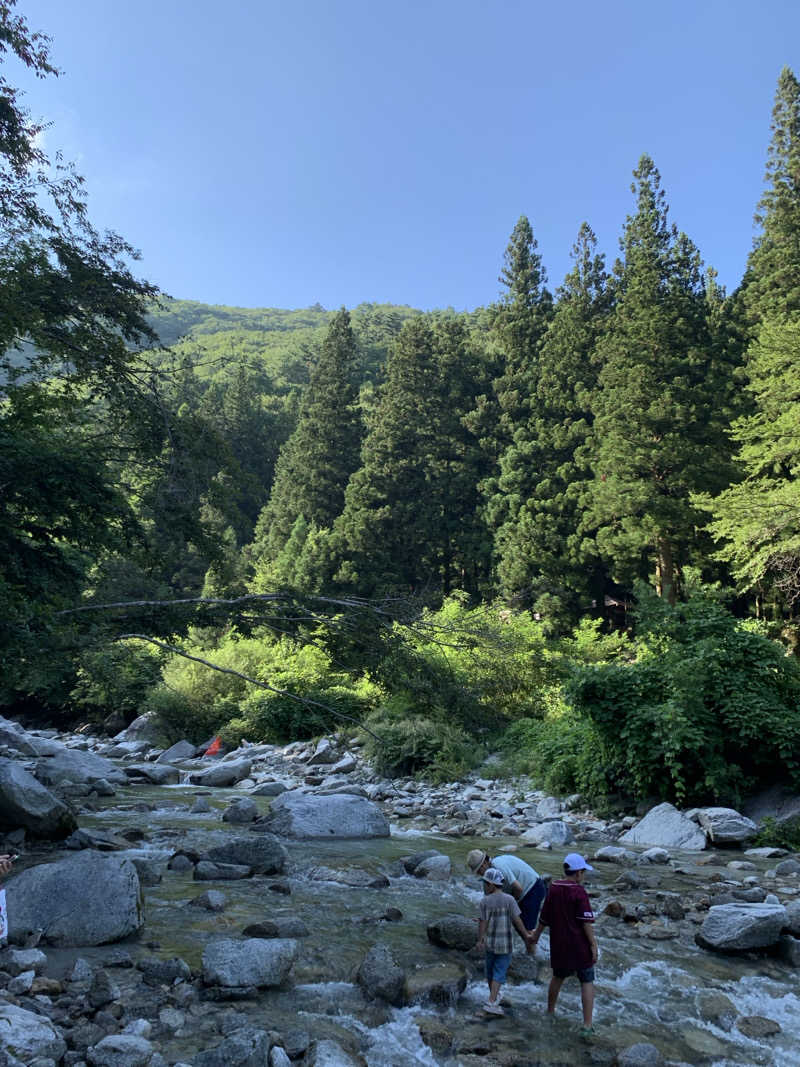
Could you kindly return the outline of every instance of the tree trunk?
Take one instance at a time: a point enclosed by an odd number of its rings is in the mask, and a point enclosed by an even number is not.
[[[657,590],[660,597],[668,600],[671,605],[676,604],[675,568],[671,541],[662,537],[657,540],[657,558],[656,562],[657,584]]]

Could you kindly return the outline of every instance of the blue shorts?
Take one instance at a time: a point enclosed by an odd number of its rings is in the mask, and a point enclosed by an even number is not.
[[[486,950],[485,959],[485,967],[486,977],[488,981],[495,981],[502,984],[505,981],[510,962],[512,957],[512,953],[496,954],[489,950]]]
[[[547,893],[546,885],[543,879],[539,878],[525,896],[520,899],[519,904],[522,922],[528,931],[534,930],[537,926],[540,909]]]
[[[582,969],[565,970],[553,968],[553,973],[554,977],[561,979],[567,978],[573,975],[577,975],[579,982],[583,984],[595,982],[595,974],[594,965],[588,968]]]

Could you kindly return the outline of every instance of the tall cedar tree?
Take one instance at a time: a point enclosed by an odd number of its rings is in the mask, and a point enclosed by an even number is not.
[[[638,211],[628,218],[620,244],[625,258],[615,264],[615,307],[598,351],[601,366],[593,430],[593,465],[595,474],[590,491],[589,521],[594,525],[598,547],[620,581],[649,576],[654,569],[658,593],[673,602],[679,590],[681,567],[697,560],[699,509],[690,502],[691,493],[704,490],[717,491],[730,481],[731,468],[719,398],[730,395],[730,366],[716,359],[709,324],[709,307],[700,271],[700,257],[694,245],[667,222],[668,211],[658,171],[650,158],[643,156],[634,172]]]
[[[516,433],[530,418],[532,399],[536,394],[538,348],[553,312],[552,294],[546,288],[546,274],[530,222],[524,214],[516,223],[504,254],[504,264],[498,279],[506,289],[498,303],[490,309],[490,336],[493,348],[495,376],[490,394],[480,396],[469,418],[469,426],[480,439],[490,465],[490,473],[481,485],[486,504],[487,524],[494,533],[509,519],[508,501],[498,484],[499,465],[502,455],[512,443]]]
[[[362,428],[355,377],[356,345],[348,311],[342,307],[332,319],[302,402],[298,425],[279,455],[271,495],[258,520],[252,554],[257,569],[276,561],[286,545],[299,518],[319,529],[330,528],[343,509],[345,490],[350,477],[359,467]]]
[[[457,584],[476,585],[480,564],[475,561],[488,556],[488,538],[477,517],[477,483],[484,460],[475,440],[460,420],[473,407],[478,386],[469,386],[476,361],[463,328],[456,323],[444,324],[434,331],[421,316],[405,324],[389,357],[386,382],[381,386],[363,447],[362,466],[348,485],[345,510],[336,528],[342,562],[336,579],[350,589],[365,595],[390,592],[439,594]]]
[[[766,318],[800,312],[800,83],[791,70],[784,67],[779,77],[772,117],[772,138],[769,146],[765,177],[766,189],[758,205],[755,221],[760,231],[755,240],[741,288],[741,292],[748,319],[755,328]]]
[[[603,256],[596,252],[596,237],[587,223],[582,224],[572,254],[574,266],[559,290],[555,313],[539,348],[536,391],[532,410],[502,457],[499,489],[506,499],[508,517],[497,532],[498,572],[503,594],[533,605],[550,620],[574,621],[588,602],[602,596],[605,573],[589,539],[585,544],[581,531],[581,520],[590,473],[586,445],[593,419],[591,407],[597,384],[596,344],[608,318],[611,302]]]

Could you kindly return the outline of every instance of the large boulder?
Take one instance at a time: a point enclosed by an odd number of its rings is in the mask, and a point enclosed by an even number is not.
[[[439,963],[418,968],[407,975],[404,994],[406,1002],[410,1004],[428,1000],[436,1003],[448,1005],[452,1004],[465,989],[467,982],[467,974],[461,966],[449,963]]]
[[[620,836],[619,841],[623,844],[657,846],[669,849],[680,849],[698,851],[705,849],[707,844],[706,833],[693,821],[683,815],[671,803],[663,803],[651,809],[633,828]]]
[[[431,943],[440,947],[456,949],[463,951],[468,951],[476,946],[478,938],[478,925],[475,920],[461,915],[446,915],[428,924],[427,929],[427,935]]]
[[[267,833],[237,836],[211,849],[203,857],[214,863],[236,864],[250,867],[255,874],[269,875],[283,872],[288,855],[285,847],[274,835]]]
[[[155,763],[165,763],[169,764],[175,761],[186,760],[192,759],[197,751],[197,747],[191,742],[187,740],[182,740],[177,742],[161,753],[156,759]]]
[[[14,1057],[16,1062],[27,1064],[40,1059],[44,1059],[58,1062],[67,1050],[66,1043],[57,1029],[46,1016],[34,1013],[10,1003],[0,1002],[0,1051],[6,1057]]]
[[[357,1061],[348,1053],[342,1047],[338,1042],[329,1039],[317,1040],[304,1061],[309,1067],[357,1067]]]
[[[271,830],[279,835],[299,840],[343,838],[358,839],[390,836],[389,823],[377,805],[362,797],[348,794],[321,796],[290,790],[275,798],[270,812],[262,822]]]
[[[297,955],[298,945],[294,939],[270,939],[252,938],[241,940],[223,939],[212,942],[205,948],[202,959],[203,969],[203,979],[206,985],[221,986],[230,989],[257,988],[278,986],[285,980]]]
[[[250,776],[252,765],[251,760],[244,758],[227,761],[223,760],[213,765],[206,770],[188,775],[190,783],[211,787],[230,787]]]
[[[31,836],[46,838],[64,838],[77,828],[77,820],[71,810],[38,781],[23,767],[12,760],[0,759],[0,830],[10,831],[24,828]]]
[[[127,728],[114,736],[115,742],[136,741],[145,741],[156,747],[162,747],[166,739],[164,729],[157,712],[148,712],[133,720]]]
[[[41,756],[37,761],[35,767],[35,776],[45,785],[57,786],[63,782],[85,783],[91,786],[94,782],[101,780],[115,784],[125,784],[128,778],[111,760],[91,752],[73,749],[51,743],[56,746],[50,749],[51,754]]]
[[[231,1033],[218,1045],[211,1049],[206,1049],[196,1054],[191,1061],[193,1067],[265,1067],[271,1044],[269,1034],[264,1030],[243,1026]]]
[[[123,768],[124,772],[129,779],[141,781],[143,780],[155,785],[177,784],[180,780],[180,771],[174,765],[154,763],[140,763],[127,765]]]
[[[0,717],[0,746],[4,746],[24,756],[37,756],[37,750],[31,739],[22,728],[16,722]]]
[[[706,807],[698,809],[697,818],[700,825],[707,834],[711,842],[715,845],[739,844],[749,840],[757,834],[758,828],[755,822],[731,808],[717,807]]]
[[[86,1061],[93,1067],[147,1067],[151,1062],[155,1049],[149,1040],[138,1035],[121,1033],[109,1035],[103,1038],[95,1045],[86,1049]]]
[[[570,828],[563,820],[551,820],[537,825],[525,831],[521,836],[522,842],[527,845],[536,846],[547,843],[555,847],[560,847],[573,841],[574,837]]]
[[[405,974],[394,958],[388,946],[379,943],[371,948],[362,962],[357,973],[357,980],[368,999],[381,999],[397,1006],[403,1005]]]
[[[32,867],[9,880],[6,887],[9,922],[9,941],[21,944],[36,931],[41,930],[43,942],[61,946],[91,946],[117,941],[133,933],[144,924],[144,913],[141,886],[135,866],[124,857],[85,850],[63,860]]]
[[[786,909],[782,905],[762,903],[730,903],[711,907],[695,939],[701,947],[721,952],[736,952],[770,947],[778,943],[781,932],[787,923]]]

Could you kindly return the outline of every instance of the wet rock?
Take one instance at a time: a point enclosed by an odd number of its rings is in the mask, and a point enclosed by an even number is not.
[[[725,994],[715,991],[704,991],[699,994],[697,1002],[700,1018],[717,1026],[726,1031],[730,1031],[739,1013],[731,1000]]]
[[[147,1067],[151,1062],[154,1051],[152,1044],[146,1039],[135,1035],[127,1034],[116,1034],[105,1037],[95,1045],[87,1049],[86,1054],[87,1062],[94,1067]]]
[[[332,1040],[322,1040],[315,1043],[306,1060],[308,1067],[358,1067],[357,1061],[345,1051],[341,1045]]]
[[[238,880],[250,877],[254,871],[248,866],[226,863],[218,863],[206,861],[200,861],[194,868],[193,876],[194,880],[203,881],[226,880]]]
[[[697,824],[680,813],[672,804],[663,803],[650,810],[636,826],[621,835],[620,842],[624,844],[641,844],[672,849],[676,848],[699,851],[705,849],[707,842],[705,833]]]
[[[214,1048],[203,1051],[194,1056],[192,1060],[193,1067],[264,1067],[270,1051],[271,1041],[266,1031],[249,1027],[242,1027],[233,1032]]]
[[[647,850],[641,853],[641,859],[654,864],[665,864],[669,862],[670,858],[670,854],[666,849],[655,847]]]
[[[227,898],[224,893],[214,890],[210,890],[188,901],[190,906],[202,908],[212,912],[219,912],[223,911],[227,903]]]
[[[290,1030],[283,1034],[283,1047],[289,1057],[293,1061],[303,1056],[307,1051],[311,1043],[310,1035],[305,1031],[301,1030]]]
[[[206,796],[198,796],[194,801],[190,810],[190,814],[203,814],[211,812],[212,810],[211,804]]]
[[[100,851],[124,851],[130,848],[130,842],[122,837],[106,831],[87,828],[77,828],[64,842],[64,847],[69,849],[78,850],[88,848]]]
[[[176,957],[166,960],[156,957],[144,957],[137,962],[136,967],[142,974],[144,982],[148,985],[171,984],[176,981],[190,979],[191,971],[188,965],[183,959]]]
[[[162,880],[162,875],[161,864],[159,861],[139,856],[133,856],[131,861],[136,869],[141,885],[146,886],[152,886],[160,884]]]
[[[420,863],[425,860],[443,855],[442,853],[435,849],[431,849],[416,853],[410,856],[403,857],[401,861],[405,870],[409,875],[413,875]]]
[[[92,968],[88,961],[82,957],[77,957],[66,975],[67,981],[86,983],[91,982],[94,973]]]
[[[759,1039],[773,1036],[781,1032],[781,1027],[776,1021],[760,1016],[742,1016],[736,1020],[736,1029],[751,1039]]]
[[[372,946],[357,971],[357,981],[367,998],[384,1000],[399,1007],[403,1003],[405,984],[405,973],[397,963],[388,947],[382,944]]]
[[[181,740],[171,746],[161,753],[155,761],[158,764],[169,764],[176,761],[192,759],[197,751],[197,746],[186,740]]]
[[[424,878],[431,881],[445,881],[450,879],[452,868],[450,858],[445,855],[438,855],[429,857],[421,861],[415,868],[413,873],[416,878]]]
[[[269,1059],[269,1067],[291,1067],[291,1061],[285,1050],[279,1046],[275,1046],[270,1050]]]
[[[19,949],[9,948],[0,952],[0,968],[12,977],[29,970],[33,971],[37,975],[42,973],[47,963],[47,957],[43,952],[35,948],[29,949]]]
[[[285,847],[273,834],[264,832],[235,837],[223,844],[210,849],[203,857],[211,862],[235,864],[249,866],[257,875],[269,875],[283,873],[288,855]]]
[[[255,803],[249,798],[240,798],[232,803],[223,813],[222,817],[223,821],[238,824],[247,824],[255,821],[259,813]]]
[[[789,934],[781,934],[779,941],[779,956],[790,966],[796,968],[800,967],[800,939]]]
[[[12,1062],[29,1064],[37,1058],[59,1061],[67,1049],[66,1043],[56,1027],[45,1017],[9,1003],[0,1002],[0,1052],[14,1058]]]
[[[190,783],[213,787],[230,787],[250,776],[252,765],[250,759],[236,759],[228,761],[223,760],[203,771],[190,774],[189,779]]]
[[[94,972],[87,998],[89,1003],[94,1010],[120,999],[120,989],[105,970],[99,969]]]
[[[268,920],[249,925],[242,930],[243,936],[250,938],[301,938],[310,936],[310,932],[304,921],[296,916],[280,916],[272,920]]]
[[[800,863],[796,859],[790,858],[791,859],[784,860],[775,866],[775,870],[776,874],[781,877],[794,874],[800,874]]]
[[[650,1043],[640,1042],[628,1047],[617,1056],[617,1067],[662,1067],[665,1061],[663,1056],[658,1048]]]
[[[251,791],[251,795],[258,796],[268,796],[272,797],[277,796],[287,791],[287,786],[280,782],[264,782],[254,787]]]
[[[259,939],[233,940],[225,939],[209,943],[203,953],[203,979],[206,985],[213,985],[231,988],[267,987],[280,985],[286,978],[297,955],[298,945],[294,939]]]
[[[433,944],[444,948],[468,951],[476,946],[478,938],[478,925],[475,920],[461,915],[454,914],[442,917],[428,924],[427,929],[428,940]]]
[[[593,860],[600,862],[604,862],[616,864],[624,866],[635,866],[639,861],[639,857],[637,853],[619,846],[614,846],[608,845],[599,849],[594,853]]]
[[[6,987],[6,991],[13,996],[19,996],[24,995],[30,992],[32,987],[35,975],[33,970],[29,970],[20,973],[19,975],[9,981]]]
[[[155,762],[129,765],[122,768],[130,780],[143,780],[155,785],[177,784],[180,780],[180,771],[175,767],[165,763]]]
[[[145,923],[141,887],[136,869],[130,861],[117,855],[104,855],[94,851],[85,850],[64,860],[32,867],[18,875],[7,884],[10,941],[19,944],[33,932],[41,928],[44,942],[64,946],[97,945],[122,939],[138,930]]]
[[[192,869],[197,861],[199,857],[190,855],[184,852],[178,852],[171,857],[167,865],[168,869],[177,873],[184,873]]]
[[[338,794],[323,797],[300,793],[292,789],[275,798],[270,814],[262,821],[268,829],[282,836],[303,840],[322,838],[327,839],[360,839],[389,836],[389,823],[379,808],[369,800],[354,795]]]
[[[739,844],[749,840],[757,834],[758,828],[755,822],[731,808],[717,807],[704,807],[697,811],[697,820],[715,846],[735,844]]]
[[[463,991],[467,983],[467,975],[463,968],[454,964],[442,963],[422,967],[407,974],[405,986],[405,1001],[410,1004],[430,999],[435,1003],[450,1005]]]
[[[744,850],[744,855],[753,858],[778,858],[787,855],[787,849],[766,846],[764,847],[749,848]]]
[[[786,910],[779,905],[737,903],[712,906],[695,939],[701,947],[721,952],[733,952],[768,947],[777,943],[781,932],[786,922]]]
[[[787,916],[785,929],[796,937],[800,937],[800,900],[792,900],[785,905],[786,915]]]
[[[7,759],[0,759],[0,830],[15,830],[21,827],[34,837],[53,838],[64,838],[77,828],[77,821],[73,812],[21,765]]]
[[[422,1041],[438,1055],[444,1055],[452,1048],[454,1039],[452,1032],[445,1023],[436,1017],[426,1015],[415,1017],[414,1022],[418,1028]]]
[[[346,870],[336,870],[323,866],[311,868],[308,873],[309,880],[330,882],[353,888],[366,888],[379,889],[389,887],[389,878],[381,874],[375,874],[359,868],[353,868]]]
[[[604,915],[608,915],[613,918],[623,918],[626,911],[625,907],[619,900],[610,900],[605,906],[601,913]]]

